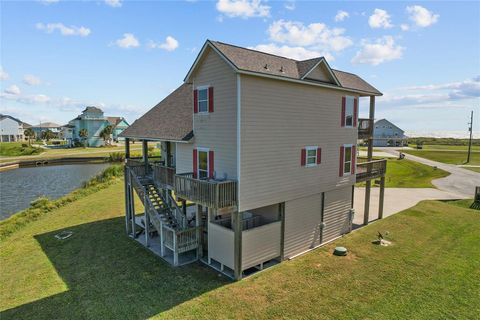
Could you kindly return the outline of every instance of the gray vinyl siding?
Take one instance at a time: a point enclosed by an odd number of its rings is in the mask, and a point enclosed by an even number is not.
[[[193,170],[193,144],[188,143],[176,143],[176,151],[175,155],[176,167],[176,173],[183,173],[192,172]]]
[[[350,187],[345,187],[345,188],[329,191],[325,193],[324,221],[325,225],[323,232],[323,242],[326,242],[336,238],[350,231],[350,215],[352,188]]]
[[[285,202],[285,223],[284,246],[284,254],[287,259],[297,254],[301,253],[314,247],[320,245],[320,233],[321,213],[322,199],[321,194],[316,194]]]
[[[243,211],[282,202],[352,185],[355,181],[355,177],[350,175],[339,178],[340,146],[344,144],[355,144],[357,139],[357,128],[341,127],[341,97],[347,93],[337,90],[310,86],[282,81],[241,75],[241,175],[239,191],[239,210]],[[322,163],[315,167],[301,167],[301,149],[306,146],[317,146],[322,148]]]
[[[206,114],[195,114],[193,118],[194,122],[195,147],[204,147],[214,151],[214,166],[217,177],[237,178],[237,121],[236,74],[228,64],[216,53],[210,49],[209,51],[193,75],[193,79],[194,87],[203,86],[213,86],[214,90],[214,112]]]

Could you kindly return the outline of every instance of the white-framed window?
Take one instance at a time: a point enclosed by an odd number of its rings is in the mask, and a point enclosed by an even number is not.
[[[343,169],[343,175],[347,175],[351,173],[352,163],[352,158],[356,155],[353,155],[353,145],[349,144],[350,145],[344,145],[344,150]]]
[[[198,155],[198,169],[197,175],[199,179],[207,179],[209,176],[209,149],[207,148],[199,148],[197,149]]]
[[[209,87],[207,86],[203,86],[205,87],[199,87],[197,88],[198,92],[198,112],[201,113],[208,113],[208,109],[209,103],[208,99],[209,93]]]
[[[345,103],[345,126],[348,127],[353,127],[354,122],[353,117],[354,119],[354,103],[355,97],[351,96],[346,96]]]
[[[317,164],[317,156],[318,146],[309,146],[305,147],[306,151],[306,155],[305,166],[308,167],[316,166]]]

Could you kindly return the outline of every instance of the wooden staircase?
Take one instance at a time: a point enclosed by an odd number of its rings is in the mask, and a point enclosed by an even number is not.
[[[200,228],[195,226],[190,227],[187,219],[182,210],[178,205],[176,201],[167,190],[163,189],[156,185],[152,179],[147,176],[137,176],[135,173],[131,172],[130,180],[133,188],[141,199],[145,209],[144,226],[147,239],[145,244],[149,247],[150,226],[155,229],[160,237],[161,257],[166,255],[165,249],[171,250],[173,257],[173,265],[179,265],[179,255],[193,250],[197,250],[196,257],[193,261],[198,259],[198,250],[200,243]]]

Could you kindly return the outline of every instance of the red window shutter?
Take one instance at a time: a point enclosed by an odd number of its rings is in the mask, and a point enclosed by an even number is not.
[[[356,169],[356,146],[352,146],[352,150],[351,155],[352,155],[351,164],[351,174],[354,174]]]
[[[340,149],[340,157],[339,172],[339,176],[342,177],[344,173],[344,167],[343,169],[344,163],[344,146],[341,146]]]
[[[321,163],[321,148],[317,148],[317,156],[316,163],[319,164]]]
[[[214,94],[213,87],[209,87],[208,92],[208,98],[209,104],[208,109],[209,107],[209,113],[213,113],[214,111]]]
[[[198,113],[198,90],[195,89],[193,92],[194,98],[194,113]]]
[[[341,118],[341,127],[343,127],[345,126],[345,122],[346,106],[346,97],[344,97],[346,96],[342,97],[342,101]]]
[[[354,98],[354,102],[353,119],[353,127],[356,127],[357,126],[358,110],[358,98]]]
[[[193,151],[193,178],[197,178],[198,166],[198,154],[197,149],[194,148]]]
[[[306,150],[307,149],[303,148],[301,150],[301,166],[305,166],[306,164]]]
[[[209,178],[212,179],[214,178],[214,151],[209,151]]]

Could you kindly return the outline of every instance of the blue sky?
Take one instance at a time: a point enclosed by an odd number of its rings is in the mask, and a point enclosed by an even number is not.
[[[122,115],[132,122],[182,83],[184,77],[206,39],[217,40],[301,59],[324,55],[332,67],[358,74],[386,94],[377,100],[376,118],[387,118],[409,132],[426,133],[443,131],[455,134],[465,133],[470,110],[476,110],[475,131],[480,129],[480,2],[354,2],[340,1],[322,2],[241,0],[156,2],[152,1],[76,1],[48,0],[44,1],[1,1],[1,75],[0,112],[10,114],[28,122],[51,121],[63,124],[78,114],[84,106],[93,104],[102,107],[107,115]],[[367,109],[367,99],[361,102],[361,116]]]

